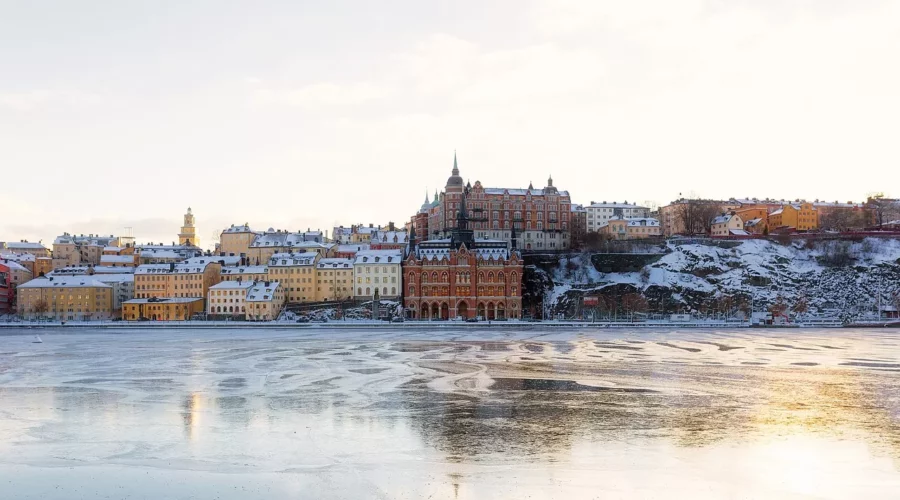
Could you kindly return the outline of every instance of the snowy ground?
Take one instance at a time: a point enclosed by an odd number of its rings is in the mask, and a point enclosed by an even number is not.
[[[87,331],[40,330],[43,343],[32,343],[34,331],[0,331],[0,498],[461,498],[895,498],[900,488],[900,332],[890,330],[704,331],[426,330],[246,330]]]

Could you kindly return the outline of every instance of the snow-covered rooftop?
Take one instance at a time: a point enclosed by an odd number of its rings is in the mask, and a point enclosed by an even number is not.
[[[602,202],[600,203],[592,203],[584,208],[589,209],[609,208],[618,209],[646,210],[650,210],[647,207],[639,206],[636,204],[632,204],[625,202],[621,203],[617,202]]]
[[[21,250],[28,249],[32,250],[41,249],[46,250],[48,249],[38,242],[29,242],[6,242],[6,248],[12,250]]]
[[[251,274],[268,274],[268,267],[264,265],[259,266],[246,266],[224,267],[221,268],[221,275],[228,275]]]
[[[302,253],[275,253],[269,260],[269,267],[275,267],[300,266],[311,266],[313,265],[318,254],[314,252],[306,252]]]
[[[25,253],[15,253],[11,252],[9,253],[0,253],[0,259],[4,259],[13,261],[22,262],[28,261],[29,262],[34,262],[36,258],[35,254]]]
[[[346,253],[363,251],[367,251],[371,248],[369,244],[342,244],[337,246],[337,253]]]
[[[485,194],[501,195],[508,194],[511,196],[526,196],[527,194],[531,194],[531,196],[544,196],[545,194],[544,189],[529,189],[507,188],[484,188]],[[569,195],[568,191],[555,191],[552,193],[562,196],[567,196]]]
[[[50,287],[69,288],[111,288],[110,285],[103,283],[91,276],[56,276],[46,277],[36,278],[18,286],[21,288],[46,288]]]
[[[353,260],[344,258],[324,258],[319,260],[317,264],[317,268],[322,269],[328,269],[335,268],[333,269],[344,268],[352,268],[353,264]]]
[[[28,269],[23,266],[18,262],[14,260],[9,260],[0,258],[0,264],[7,266],[11,271],[28,271]]]
[[[101,255],[100,261],[101,265],[104,264],[111,264],[130,263],[134,262],[134,255]]]
[[[249,281],[223,281],[217,284],[210,287],[210,290],[232,290],[241,289],[246,290],[253,286],[253,281],[247,280]]]
[[[241,258],[240,256],[227,255],[227,256],[215,255],[209,256],[199,256],[190,258],[185,260],[184,263],[188,264],[203,263],[204,260],[218,263],[224,266],[232,267],[240,264]]]
[[[231,227],[225,229],[222,233],[253,233],[252,229],[246,223],[242,225],[236,225],[232,224]]]
[[[218,263],[210,258],[204,258],[209,260],[203,261],[199,261],[190,264],[186,263],[158,264],[144,264],[135,268],[135,274],[143,275],[148,274],[192,274],[203,273],[207,266]]]
[[[250,248],[281,247],[299,247],[307,243],[313,244],[317,243],[320,244],[324,242],[324,238],[321,231],[309,231],[301,233],[293,233],[279,230],[279,231],[270,228],[266,232],[261,234],[251,243]]]
[[[261,302],[273,300],[275,292],[281,284],[277,282],[257,282],[247,293],[246,300],[250,302]]]
[[[166,297],[164,298],[141,298],[131,299],[123,303],[128,304],[136,304],[159,303],[190,303],[205,300],[198,297]]]
[[[357,252],[354,259],[354,265],[379,263],[384,264],[399,264],[402,259],[402,250],[366,250],[368,251]]]
[[[376,231],[371,238],[372,243],[406,243],[408,240],[408,235],[407,231]]]

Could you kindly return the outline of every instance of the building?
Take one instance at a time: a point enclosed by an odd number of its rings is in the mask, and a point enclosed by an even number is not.
[[[370,244],[361,244],[358,243],[354,244],[340,244],[336,246],[335,253],[335,257],[338,258],[353,259],[358,251],[366,251],[371,249]]]
[[[266,232],[257,236],[250,246],[247,254],[250,264],[257,265],[263,265],[274,255],[278,253],[300,253],[313,252],[317,253],[322,257],[333,257],[338,245],[325,242],[321,231],[311,231],[294,233],[270,228]]]
[[[209,288],[221,281],[221,266],[212,256],[210,258],[192,263],[144,264],[137,267],[134,274],[135,292],[135,298],[139,299],[160,298],[199,298],[202,302],[207,297]]]
[[[183,217],[183,225],[178,236],[179,245],[200,247],[199,239],[196,234],[195,222],[195,218],[190,207],[189,207]]]
[[[138,260],[139,264],[153,264],[181,262],[190,258],[203,255],[202,249],[192,245],[158,244],[146,244],[135,247],[135,251],[139,256]]]
[[[744,222],[744,230],[747,234],[754,235],[764,235],[769,233],[768,224],[768,217],[764,218],[756,218],[748,220]]]
[[[694,199],[681,198],[659,209],[660,222],[662,235],[667,237],[684,234],[706,234],[708,224],[715,215],[740,208],[740,202],[733,200],[726,201],[720,200]],[[686,227],[689,222],[698,227],[690,228]],[[686,215],[694,220],[686,221]]]
[[[453,168],[443,192],[429,204],[427,199],[412,220],[412,224],[423,241],[449,238],[456,226],[456,220],[464,190],[469,204],[469,222],[476,238],[501,240],[511,244],[514,225],[524,250],[566,250],[572,245],[569,223],[571,199],[568,192],[559,190],[554,186],[552,177],[548,179],[547,186],[536,190],[530,183],[527,189],[483,187],[479,180],[470,186],[463,183],[455,154]]]
[[[193,297],[152,297],[146,298],[133,299],[125,302],[122,309],[122,319],[128,321],[148,320],[155,321],[181,321],[188,320],[204,313],[204,299]]]
[[[399,250],[371,250],[356,253],[353,265],[353,273],[356,291],[354,298],[358,300],[369,300],[374,299],[377,293],[379,299],[397,299],[401,295],[402,280],[401,269],[403,252]]]
[[[10,269],[8,265],[0,261],[0,316],[12,313],[14,311],[15,293],[14,287],[12,286]]]
[[[629,239],[642,239],[660,236],[660,225],[658,219],[648,218],[625,218],[617,216],[604,222],[599,228],[599,233],[609,235],[611,238],[624,240]]]
[[[450,238],[416,242],[415,226],[411,229],[409,250],[402,269],[403,276],[404,307],[408,317],[419,319],[482,318],[491,319],[521,318],[521,300],[523,269],[523,262],[516,248],[517,237],[516,229],[511,227],[510,241],[476,239],[474,230],[469,228],[466,190],[459,198],[457,218]]]
[[[276,253],[269,258],[268,265],[269,281],[279,281],[284,289],[286,301],[290,303],[299,303],[312,302],[316,300],[316,264],[321,257],[317,252],[305,252],[303,253]]]
[[[610,203],[604,202],[599,203],[592,201],[591,204],[585,207],[586,215],[586,232],[600,232],[600,228],[607,222],[612,219],[649,218],[650,209],[636,204],[630,204],[626,201],[621,203],[615,202]]]
[[[850,201],[843,203],[835,201],[829,202],[817,200],[811,203],[817,213],[817,228],[839,230],[859,230],[876,224],[878,216],[877,210],[867,203],[857,203]]]
[[[246,300],[247,302],[247,319],[253,321],[272,321],[278,318],[286,303],[285,296],[283,289],[278,282],[257,282],[248,292]]]
[[[403,230],[380,230],[373,233],[369,242],[369,246],[371,250],[404,250],[408,245],[408,233]]]
[[[113,318],[113,288],[109,285],[101,282],[91,276],[51,276],[37,278],[19,286],[17,290],[17,304],[19,315],[28,318],[50,318],[60,321],[74,321],[107,320]]]
[[[30,254],[36,257],[51,257],[50,250],[43,246],[43,244],[39,242],[29,242],[25,240],[18,242],[9,242],[3,243],[0,249],[4,253],[14,253],[12,254],[25,253]]]
[[[52,259],[49,257],[36,257],[35,255],[27,253],[8,253],[0,252],[0,260],[7,260],[17,262],[31,272],[33,277],[42,276],[52,271]]]
[[[221,272],[221,277],[223,281],[236,281],[238,280],[251,282],[254,281],[264,281],[268,279],[268,266],[235,266],[231,267],[222,267]]]
[[[575,249],[581,249],[584,244],[587,231],[587,211],[581,204],[572,204],[571,207],[570,223],[571,233],[571,247]]]
[[[68,266],[56,269],[48,273],[47,276],[76,276],[89,275],[112,274],[134,274],[135,268],[123,267],[96,266],[86,265],[79,265],[77,266]]]
[[[110,267],[129,267],[131,268],[136,267],[138,259],[138,255],[132,254],[126,254],[122,255],[100,255],[100,265]]]
[[[241,255],[249,255],[249,247],[260,233],[253,231],[246,222],[245,224],[237,226],[233,225],[220,233],[219,251],[226,254]]]
[[[224,281],[210,287],[207,300],[207,314],[210,319],[221,319],[225,317],[239,318],[244,319],[246,316],[246,300],[248,291],[254,285],[254,281],[246,281],[239,280],[235,281]]]
[[[720,237],[738,235],[745,235],[749,234],[744,229],[744,222],[739,215],[732,213],[726,213],[713,218],[711,225],[710,235],[714,237]]]
[[[769,230],[782,232],[787,231],[810,231],[818,228],[818,210],[810,203],[806,202],[786,204],[769,214],[768,219]]]
[[[351,299],[353,295],[354,275],[354,260],[347,258],[321,258],[316,265],[316,287],[315,300],[319,302],[344,300]]]
[[[104,236],[89,234],[72,235],[68,233],[56,237],[53,243],[52,265],[54,269],[71,265],[87,264],[96,266],[101,264],[101,257],[104,253],[104,249],[110,247],[119,247],[120,243],[119,238],[112,235]]]
[[[95,280],[110,286],[112,289],[112,317],[121,317],[122,307],[125,302],[134,298],[134,274],[119,273],[117,274],[97,274],[89,275]]]
[[[14,288],[30,280],[34,277],[32,271],[17,261],[0,257],[0,264],[2,264],[6,267],[9,274],[10,282],[11,286]]]

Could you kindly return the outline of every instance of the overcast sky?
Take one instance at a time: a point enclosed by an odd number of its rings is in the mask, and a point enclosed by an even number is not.
[[[578,202],[623,200],[664,204],[682,193],[710,197],[761,197],[860,200],[875,190],[900,195],[900,2],[852,0],[645,1],[553,0],[254,2],[188,1],[0,1],[0,198],[0,241],[43,238],[46,242],[62,231],[116,233],[131,225],[140,241],[173,241],[186,207],[194,208],[202,241],[229,224],[249,222],[253,228],[331,228],[334,224],[404,222],[420,207],[426,188],[432,193],[446,182],[457,149],[462,177],[496,187],[544,186],[549,175]]]

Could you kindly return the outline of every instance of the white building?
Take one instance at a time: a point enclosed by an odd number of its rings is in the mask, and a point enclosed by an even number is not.
[[[592,201],[590,205],[584,207],[586,212],[586,232],[599,232],[601,227],[605,226],[610,220],[617,217],[626,219],[635,218],[649,218],[650,210],[649,208],[625,202],[621,203],[616,202],[608,203],[607,202],[597,203]]]
[[[277,319],[286,303],[284,291],[279,282],[264,281],[255,283],[247,292],[246,296],[247,312],[246,319],[260,321],[269,321]]]
[[[367,300],[373,298],[377,289],[380,298],[385,299],[399,298],[402,284],[401,273],[402,250],[369,250],[357,253],[354,259],[354,271],[355,291],[354,298],[358,300]]]

